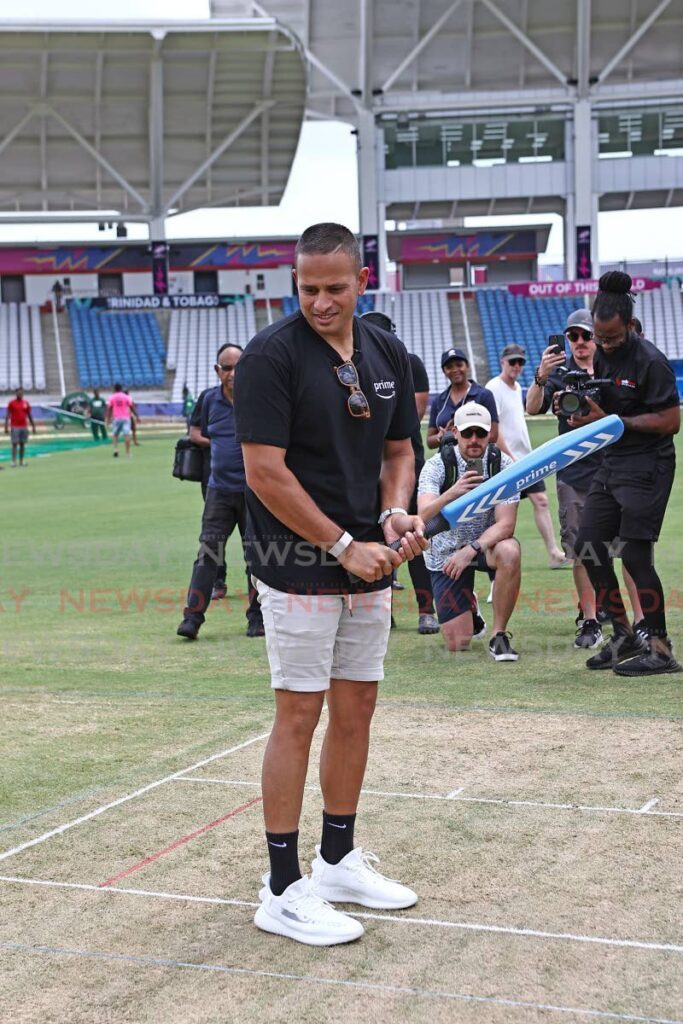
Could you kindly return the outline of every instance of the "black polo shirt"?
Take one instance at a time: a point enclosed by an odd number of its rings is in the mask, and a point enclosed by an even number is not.
[[[602,462],[603,450],[588,456],[558,472],[557,479],[569,485],[579,491],[587,492],[590,488],[595,473]],[[548,378],[543,389],[543,400],[540,412],[545,412],[552,407],[552,400],[556,392],[565,390],[566,386],[563,373],[555,371]],[[558,416],[558,434],[563,434],[575,429],[569,426],[567,417]],[[567,371],[582,370],[571,355],[566,364]]]
[[[204,398],[214,388],[207,388],[200,393],[190,415],[189,422],[190,427],[195,427],[199,428],[201,433],[201,416]],[[202,483],[202,488],[207,487],[211,472],[211,451],[210,447],[202,447],[203,461],[202,474],[203,478]]]
[[[346,406],[350,391],[338,381],[335,368],[344,362],[299,312],[266,328],[250,342],[236,367],[235,388],[238,439],[242,442],[270,445],[286,450],[285,463],[321,510],[359,541],[383,541],[383,534],[377,523],[379,512],[379,481],[385,441],[410,438],[417,421],[413,382],[406,348],[394,335],[356,317],[353,323],[354,347],[353,361],[372,413],[369,419],[352,418]],[[248,515],[245,552],[249,569],[256,577],[275,589],[296,593],[338,593],[354,589],[380,589],[390,584],[390,576],[374,584],[349,588],[348,575],[335,559],[318,547],[296,535],[280,522],[247,486],[246,497]]]
[[[414,389],[415,394],[422,392],[429,392],[429,381],[427,372],[423,362],[417,354],[408,352],[408,356],[412,373]],[[424,454],[424,448],[420,423],[418,422],[416,428],[411,435],[411,442],[415,456],[416,464],[416,476],[419,476],[419,471],[424,464],[425,459]]]
[[[657,412],[680,404],[674,371],[667,357],[649,341],[629,332],[626,342],[609,357],[598,347],[594,359],[594,376],[610,379],[615,383],[606,388],[600,405],[606,412],[628,417]],[[604,451],[605,465],[623,465],[622,460],[629,458],[632,469],[649,469],[651,457],[674,457],[673,436],[626,429],[621,439]]]

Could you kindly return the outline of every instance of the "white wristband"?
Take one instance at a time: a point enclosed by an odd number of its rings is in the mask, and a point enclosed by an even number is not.
[[[341,536],[329,550],[329,554],[336,558],[340,556],[353,541],[353,537],[349,533],[345,531]]]
[[[382,526],[387,519],[394,514],[401,514],[406,515],[408,514],[406,510],[402,508],[397,507],[393,507],[385,510],[381,513],[378,519],[378,525]]]

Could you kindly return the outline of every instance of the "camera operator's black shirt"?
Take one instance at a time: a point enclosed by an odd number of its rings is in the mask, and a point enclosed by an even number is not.
[[[355,317],[353,323],[354,346],[353,361],[372,413],[369,419],[352,418],[347,408],[350,390],[339,383],[335,369],[344,362],[299,312],[264,329],[250,341],[235,370],[235,403],[238,439],[242,442],[270,445],[286,450],[285,463],[307,493],[326,515],[359,541],[383,541],[383,532],[376,522],[380,511],[379,480],[385,441],[411,438],[417,423],[414,387],[407,351],[394,335]],[[273,515],[247,486],[246,560],[252,574],[266,584],[281,591],[297,593],[332,593],[389,587],[390,575],[376,583],[350,587],[347,573],[331,555],[295,534]]]
[[[598,346],[594,359],[594,376],[598,378],[610,378],[615,384],[605,388],[599,404],[608,413],[620,416],[634,416],[661,411],[680,404],[674,371],[667,357],[649,341],[630,333],[626,341],[609,359]],[[621,439],[604,450],[604,463],[615,468],[623,466],[623,460],[628,458],[632,469],[649,469],[652,457],[674,457],[673,436],[626,429]]]
[[[595,473],[602,461],[603,452],[600,451],[566,467],[557,473],[557,479],[569,485],[579,491],[587,492],[590,488]],[[564,379],[564,374],[556,370],[548,378],[543,389],[543,399],[541,409],[538,411],[543,413],[552,408],[553,397],[557,392],[565,390],[567,385]],[[563,434],[575,429],[569,426],[567,417],[558,416],[558,434]],[[583,369],[576,362],[571,355],[567,361],[565,372]]]

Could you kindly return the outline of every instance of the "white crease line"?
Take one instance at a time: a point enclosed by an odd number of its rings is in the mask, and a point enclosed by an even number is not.
[[[93,811],[47,832],[40,836],[0,853],[0,862],[24,850],[37,845],[130,800],[140,796],[164,784],[178,779],[188,772],[193,771],[268,737],[270,733],[266,732],[233,747],[209,757],[187,768],[171,774],[159,780],[146,785],[131,793],[100,807]]]
[[[621,948],[630,948],[683,954],[683,945],[651,942],[643,940],[622,939],[566,933],[547,932],[542,930],[469,922],[455,922],[438,919],[363,912],[345,912],[350,916],[365,920],[375,920],[389,923],[508,935],[589,944],[595,944]],[[259,903],[225,898],[199,896],[126,888],[109,887],[105,888],[95,885],[7,876],[0,876],[0,882],[23,885],[31,885],[63,889],[73,889],[101,894],[114,893],[175,901],[181,901],[253,908],[259,907]]]
[[[518,807],[534,807],[550,809],[590,812],[678,818],[683,818],[683,812],[652,811],[648,809],[659,801],[650,801],[641,808],[627,808],[615,806],[586,805],[566,803],[557,803],[527,800],[520,800],[466,796],[460,796],[465,787],[446,795],[405,792],[383,791],[371,789],[362,789],[360,794],[379,797],[476,803]],[[180,777],[173,781],[215,784],[260,788],[261,782],[203,777],[192,778]],[[307,785],[305,790],[320,792],[320,787],[315,785]]]
[[[653,798],[648,801],[640,808],[638,813],[646,813],[659,803],[658,798]]]
[[[251,969],[217,964],[193,963],[174,959],[59,947],[9,943],[0,943],[0,948],[9,951],[37,954],[69,956],[85,959],[125,963],[153,967],[168,967],[231,975],[299,982],[337,987],[359,991],[377,991],[389,994],[502,1006],[513,1008],[560,1013],[604,1020],[613,1020],[638,1024],[683,1024],[683,1021],[585,1008],[568,1007],[556,1004],[538,1003],[493,996],[481,996],[465,993],[423,989],[412,986],[402,986],[298,974]]]

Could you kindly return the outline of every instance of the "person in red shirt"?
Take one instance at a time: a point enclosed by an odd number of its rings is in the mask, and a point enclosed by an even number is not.
[[[18,465],[23,468],[25,464],[24,459],[25,446],[29,435],[28,425],[30,422],[34,435],[37,431],[31,413],[31,407],[28,401],[24,399],[23,389],[19,388],[16,392],[16,398],[10,401],[7,406],[4,429],[6,434],[11,432],[12,458],[12,466],[17,467],[17,450],[18,448],[19,461]]]

